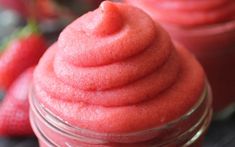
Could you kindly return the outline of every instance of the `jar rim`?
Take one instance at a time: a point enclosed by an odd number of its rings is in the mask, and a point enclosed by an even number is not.
[[[182,115],[178,118],[170,121],[163,125],[139,131],[134,132],[122,133],[108,133],[96,132],[92,130],[81,128],[74,126],[70,124],[66,121],[56,116],[42,104],[36,105],[39,103],[37,99],[33,96],[34,91],[32,86],[29,94],[30,104],[31,107],[35,107],[37,112],[36,113],[40,114],[42,118],[47,122],[55,127],[56,126],[52,124],[55,123],[57,123],[60,129],[61,128],[65,128],[69,130],[76,130],[85,132],[89,134],[92,134],[102,136],[106,136],[106,135],[115,137],[122,136],[135,136],[139,134],[143,134],[148,133],[151,131],[158,131],[163,130],[167,128],[172,127],[176,125],[190,117],[192,114],[196,112],[207,98],[209,98],[209,104],[210,106],[212,102],[210,94],[210,88],[208,82],[206,82],[205,85],[205,87],[200,97],[195,105],[193,105],[191,109]],[[39,111],[45,111],[43,112],[47,114],[47,117],[44,116],[39,113],[42,113]]]
[[[200,122],[202,123],[202,124],[198,131],[187,141],[181,146],[184,147],[188,147],[192,145],[203,136],[207,129],[211,121],[212,117],[212,108],[210,108],[207,113],[203,113],[206,114],[204,118],[206,118],[203,120],[202,118]],[[56,144],[45,136],[44,134],[43,136],[43,132],[41,132],[38,126],[34,123],[32,117],[30,120],[32,124],[32,127],[36,129],[39,132],[36,132],[37,137],[42,141],[42,143],[47,145],[48,146],[56,146]],[[194,131],[194,129],[195,127],[189,129],[189,132],[187,132],[184,134],[180,135],[176,140],[176,141],[180,140],[181,137],[187,135],[186,133],[188,133]],[[169,142],[165,142],[162,144],[159,145],[162,146],[167,145],[167,143],[171,143],[174,141],[170,140]],[[32,111],[30,111],[30,115],[32,115]],[[201,124],[199,123],[198,123],[199,125]]]

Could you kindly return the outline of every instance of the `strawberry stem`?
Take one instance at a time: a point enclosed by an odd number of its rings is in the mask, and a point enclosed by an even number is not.
[[[39,28],[38,25],[35,20],[31,19],[29,21],[28,19],[28,24],[26,26],[19,30],[18,36],[16,37],[20,38],[23,37],[27,37],[32,34],[40,34]]]

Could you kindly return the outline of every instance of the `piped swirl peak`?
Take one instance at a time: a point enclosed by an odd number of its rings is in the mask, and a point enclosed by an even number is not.
[[[128,58],[136,55],[142,52],[152,44],[158,37],[157,33],[159,29],[156,29],[155,23],[151,19],[148,15],[144,13],[139,9],[124,5],[120,3],[115,3],[104,1],[99,8],[84,15],[79,18],[72,23],[63,30],[59,37],[58,42],[58,54],[60,55],[70,63],[80,67],[91,67],[105,65],[114,63]]]
[[[122,16],[119,11],[119,10],[115,4],[108,1],[105,1],[101,3],[99,12],[100,10],[101,15],[98,15],[98,17],[95,23],[95,26],[93,30],[95,35],[98,35],[103,36],[112,34],[119,31],[121,28],[123,24]]]

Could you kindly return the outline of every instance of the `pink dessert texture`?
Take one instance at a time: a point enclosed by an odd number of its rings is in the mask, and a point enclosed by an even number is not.
[[[190,53],[181,47],[175,47],[167,33],[146,14],[137,8],[124,4],[105,1],[101,4],[99,8],[82,16],[66,27],[59,36],[58,41],[51,46],[41,59],[35,70],[34,77],[34,87],[33,98],[43,105],[48,111],[68,124],[87,131],[79,132],[81,136],[105,140],[109,142],[134,143],[146,141],[157,137],[156,133],[143,134],[135,137],[124,137],[114,138],[110,135],[93,136],[86,132],[95,132],[99,134],[117,134],[134,133],[162,126],[172,121],[176,120],[191,110],[199,100],[205,88],[205,76],[202,68]],[[199,111],[189,120],[178,126],[181,129],[189,127],[196,123],[206,107],[203,105]],[[56,135],[45,129],[47,135],[53,138],[59,138]]]
[[[232,110],[230,106],[235,106],[235,93],[234,89],[235,85],[235,69],[230,67],[235,67],[235,0],[199,0],[195,1],[175,0],[174,1],[170,0],[125,0],[129,3],[142,9],[148,13],[156,22],[160,22],[163,27],[167,30],[173,39],[182,44],[196,55],[205,70],[212,88],[213,94],[213,107],[216,112],[220,112],[229,107],[231,111]]]

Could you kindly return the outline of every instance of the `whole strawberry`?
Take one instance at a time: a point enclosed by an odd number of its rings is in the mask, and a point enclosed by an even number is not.
[[[0,136],[22,136],[31,135],[34,133],[33,132],[30,125],[29,118],[29,108],[28,95],[28,91],[31,85],[32,76],[33,70],[33,68],[29,68],[19,76],[17,80],[12,84],[0,105]]]
[[[12,83],[24,70],[33,65],[37,64],[37,63],[42,55],[46,49],[46,44],[44,38],[38,33],[36,25],[33,23],[31,23],[21,30],[14,37],[10,37],[15,39],[10,40],[5,46],[5,47],[0,48],[1,55],[0,56],[0,91],[6,91],[8,88]]]

